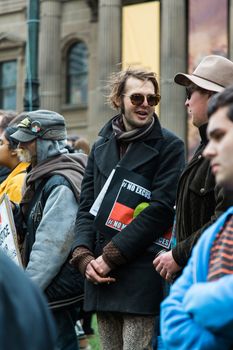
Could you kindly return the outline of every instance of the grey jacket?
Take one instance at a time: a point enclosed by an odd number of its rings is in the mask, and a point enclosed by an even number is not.
[[[49,187],[49,192],[46,196],[46,201],[43,208],[41,208],[41,217],[38,217],[38,224],[36,228],[28,229],[27,225],[31,222],[36,209],[37,201],[30,203],[31,208],[28,211],[28,219],[22,217],[22,213],[19,206],[14,214],[18,233],[23,231],[23,235],[27,231],[31,232],[25,236],[25,250],[23,255],[26,256],[25,263],[27,273],[36,284],[44,291],[59,271],[61,267],[66,260],[71,250],[71,246],[75,236],[74,229],[75,220],[78,209],[78,204],[77,199],[71,186],[70,187],[65,178],[65,169],[64,172],[64,177],[59,175],[60,180],[56,181],[55,185]],[[64,142],[39,140],[37,138],[37,147],[38,163],[51,158],[57,155],[59,165],[59,155],[67,152]],[[37,188],[44,179],[52,179],[57,176],[52,176],[49,174],[35,181],[35,188]],[[41,190],[46,191],[47,181]]]
[[[36,231],[36,238],[30,254],[30,259],[26,268],[26,271],[35,283],[40,286],[42,290],[45,290],[52,280],[57,274],[70,253],[70,248],[74,239],[74,229],[75,219],[78,209],[78,203],[71,189],[64,185],[59,185],[53,189],[48,198],[43,211],[43,217]]]

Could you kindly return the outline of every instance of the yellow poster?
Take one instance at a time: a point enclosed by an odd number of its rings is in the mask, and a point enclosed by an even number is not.
[[[153,71],[159,76],[160,70],[160,1],[153,1],[134,5],[123,6],[122,23],[123,23],[122,34],[122,63],[123,69],[130,67],[139,67]]]

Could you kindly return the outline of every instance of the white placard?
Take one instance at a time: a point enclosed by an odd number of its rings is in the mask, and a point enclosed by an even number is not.
[[[7,255],[18,265],[22,266],[22,264],[20,254],[18,247],[16,230],[15,228],[12,210],[10,201],[7,195],[5,193],[0,199],[0,247],[5,253]]]
[[[96,199],[91,208],[89,212],[93,215],[96,216],[97,214],[104,197],[106,193],[112,178],[115,172],[115,169],[113,169],[110,174],[102,189]]]

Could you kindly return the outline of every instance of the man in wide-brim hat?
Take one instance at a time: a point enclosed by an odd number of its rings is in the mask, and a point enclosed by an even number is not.
[[[159,272],[162,277],[169,281],[174,279],[186,265],[194,245],[206,227],[212,224],[221,213],[224,212],[232,201],[231,198],[227,198],[222,189],[215,186],[215,180],[210,168],[209,160],[203,158],[202,153],[208,142],[206,132],[208,122],[207,109],[208,103],[212,95],[223,90],[226,87],[233,84],[233,62],[224,57],[215,55],[211,55],[203,58],[203,59],[192,74],[177,73],[173,81],[180,85],[185,86],[187,95],[185,103],[189,114],[191,115],[193,125],[199,129],[201,141],[193,157],[183,172],[179,181],[176,204],[176,225],[175,230],[176,240],[176,244],[171,251],[160,255],[154,260],[155,269]]]

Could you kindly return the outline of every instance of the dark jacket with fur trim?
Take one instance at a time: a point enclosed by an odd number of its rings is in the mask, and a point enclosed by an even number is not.
[[[154,268],[152,263],[154,258],[153,242],[165,232],[173,224],[174,208],[177,183],[184,164],[184,151],[183,142],[171,132],[161,127],[157,117],[155,115],[155,121],[152,131],[141,140],[133,143],[121,160],[119,156],[119,147],[112,129],[112,119],[108,122],[100,132],[100,138],[93,146],[88,162],[82,185],[79,211],[76,223],[76,231],[77,237],[74,247],[86,247],[97,257],[102,254],[103,249],[110,240],[117,248],[125,259],[126,263],[117,267],[111,271],[110,275],[116,278],[116,282],[109,285],[95,285],[87,281],[86,282],[85,309],[89,311],[112,311],[137,314],[153,315],[159,312],[159,305],[163,297],[162,280]],[[152,197],[149,206],[145,209],[125,228],[120,232],[111,237],[94,229],[94,216],[89,213],[90,208],[104,185],[113,168],[118,165],[141,175],[150,180],[152,191]]]

